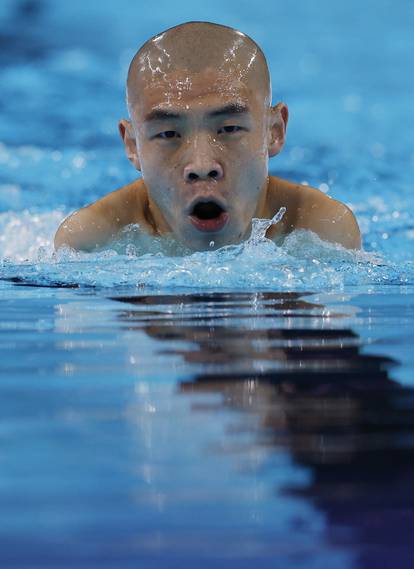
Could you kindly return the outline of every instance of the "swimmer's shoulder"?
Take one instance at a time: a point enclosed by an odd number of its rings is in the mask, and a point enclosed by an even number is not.
[[[270,176],[269,181],[269,200],[276,212],[278,207],[285,206],[287,210],[284,219],[283,229],[286,234],[297,229],[305,229],[317,233],[322,239],[340,244],[347,248],[354,249],[359,249],[361,245],[360,231],[354,215],[350,208],[343,203],[332,198],[316,188],[282,179],[275,176]]]
[[[108,194],[91,204],[84,207],[73,213],[62,222],[55,235],[55,248],[66,245],[78,250],[93,250],[105,244],[115,237],[118,232],[125,226],[133,224],[140,224],[144,230],[152,228],[147,220],[148,196],[143,180],[139,179]]]
[[[134,223],[140,223],[145,216],[145,208],[147,207],[148,197],[146,189],[142,179],[138,179],[109,193],[92,204],[88,208],[92,210],[97,214],[109,220],[110,219],[122,226]]]

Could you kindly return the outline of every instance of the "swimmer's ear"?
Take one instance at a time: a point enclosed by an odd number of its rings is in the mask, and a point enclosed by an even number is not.
[[[282,149],[285,142],[288,119],[289,114],[288,111],[288,107],[283,103],[279,103],[270,109],[270,121],[269,136],[268,151],[269,157],[277,155]]]
[[[118,126],[119,132],[125,146],[126,154],[128,158],[134,165],[138,171],[141,171],[140,161],[138,155],[137,147],[133,129],[131,122],[125,119],[120,119]]]

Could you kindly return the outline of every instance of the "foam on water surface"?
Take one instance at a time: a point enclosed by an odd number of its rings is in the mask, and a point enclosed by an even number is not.
[[[348,285],[358,285],[414,284],[414,266],[408,263],[401,267],[372,253],[346,250],[339,245],[325,242],[312,233],[304,230],[291,233],[280,246],[265,238],[266,228],[280,220],[284,212],[282,208],[272,220],[254,220],[252,233],[249,239],[243,243],[214,250],[192,253],[168,240],[153,238],[141,233],[138,226],[130,226],[121,232],[120,237],[105,250],[92,253],[76,252],[66,247],[54,252],[53,239],[56,228],[63,216],[63,210],[55,210],[49,213],[35,213],[25,210],[19,213],[5,213],[0,215],[1,279],[41,286],[49,285],[106,287],[173,288],[206,288],[238,290],[243,289],[262,290],[266,289],[301,290],[340,289]]]

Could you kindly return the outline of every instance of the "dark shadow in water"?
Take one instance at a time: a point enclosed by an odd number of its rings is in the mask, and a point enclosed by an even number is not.
[[[43,284],[29,281],[22,277],[17,276],[15,277],[0,278],[0,280],[3,280],[7,282],[10,282],[18,286],[30,287],[41,288],[69,288],[73,289],[86,288],[96,288],[88,285],[82,285],[82,288],[79,284],[63,283],[59,282],[47,283]]]
[[[355,566],[364,568],[413,566],[414,500],[414,390],[404,387],[389,377],[389,368],[397,363],[390,358],[364,354],[361,338],[352,330],[340,327],[341,314],[328,314],[324,306],[306,300],[307,295],[291,293],[268,293],[264,294],[227,294],[127,297],[113,299],[135,306],[119,313],[129,329],[139,329],[168,344],[166,351],[181,354],[188,363],[201,364],[205,371],[179,386],[182,392],[221,392],[224,406],[255,414],[259,419],[254,428],[258,446],[288,449],[295,462],[310,469],[312,482],[304,489],[286,488],[282,491],[305,498],[327,517],[327,541],[346,548],[356,554]],[[173,350],[170,345],[176,341],[191,342]]]

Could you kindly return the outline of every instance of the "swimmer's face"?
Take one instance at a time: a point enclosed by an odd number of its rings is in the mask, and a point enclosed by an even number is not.
[[[252,217],[262,217],[267,186],[268,158],[280,151],[284,141],[285,120],[280,106],[271,109],[263,92],[234,76],[208,68],[190,76],[183,71],[176,70],[156,81],[149,81],[141,91],[131,111],[132,124],[120,126],[130,159],[141,172],[149,194],[152,214],[161,233],[171,232],[176,239],[194,251],[240,242],[249,235]]]

